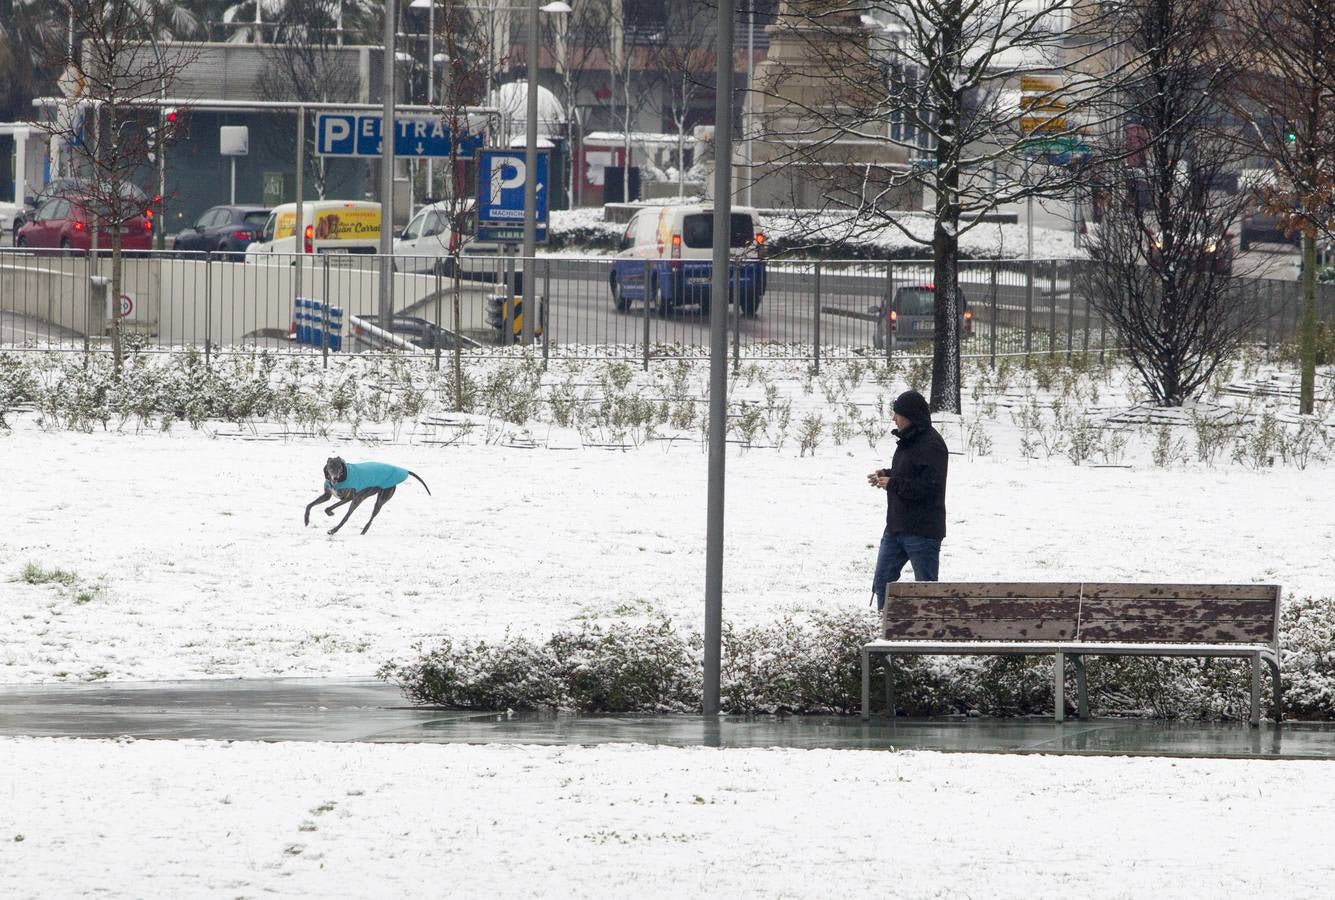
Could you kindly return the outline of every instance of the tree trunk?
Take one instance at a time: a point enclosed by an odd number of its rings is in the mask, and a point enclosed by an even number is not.
[[[935,319],[930,409],[934,412],[942,411],[956,413],[961,411],[960,345],[960,312],[958,298],[958,275],[959,247],[957,222],[948,219],[936,222],[933,242],[935,271]]]
[[[1302,276],[1301,289],[1302,315],[1300,327],[1300,415],[1312,415],[1314,411],[1317,332],[1316,303],[1316,253],[1315,230],[1311,225],[1305,225],[1302,234]]]

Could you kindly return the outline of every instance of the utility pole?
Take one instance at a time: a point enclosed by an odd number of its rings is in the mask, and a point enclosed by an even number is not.
[[[527,346],[532,344],[537,313],[535,299],[536,265],[536,185],[537,163],[538,73],[539,60],[538,29],[538,0],[528,0],[528,57],[526,87],[526,131],[523,246],[522,343]]]
[[[380,327],[387,332],[391,331],[393,310],[392,276],[393,272],[394,172],[395,62],[396,50],[395,39],[397,12],[397,0],[385,0],[382,71],[381,182],[380,189],[381,203],[379,303]]]
[[[713,257],[710,296],[710,362],[709,429],[703,695],[703,714],[716,717],[720,712],[721,674],[721,643],[727,388],[727,300],[729,295],[730,257],[732,121],[733,111],[733,28],[734,0],[719,0],[718,18],[715,131],[715,176],[713,222]]]

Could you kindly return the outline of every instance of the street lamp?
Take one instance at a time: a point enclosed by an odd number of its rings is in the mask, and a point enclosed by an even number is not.
[[[526,86],[526,146],[525,153],[526,177],[524,195],[524,218],[523,255],[527,275],[523,280],[523,311],[522,342],[527,345],[532,343],[537,315],[534,286],[536,281],[536,191],[538,92],[537,74],[539,63],[538,30],[538,13],[569,13],[573,8],[563,0],[553,0],[540,7],[537,0],[529,0],[528,59]]]

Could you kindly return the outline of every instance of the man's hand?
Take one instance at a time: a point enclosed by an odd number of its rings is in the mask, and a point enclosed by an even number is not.
[[[879,470],[868,474],[867,478],[869,486],[877,487],[883,489],[887,488],[890,479],[890,475],[884,474],[884,470]]]

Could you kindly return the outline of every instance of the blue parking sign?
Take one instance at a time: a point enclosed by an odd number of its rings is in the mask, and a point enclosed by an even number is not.
[[[316,153],[322,155],[354,155],[356,148],[356,136],[358,117],[354,114],[319,114],[316,120]]]
[[[524,223],[524,189],[529,180],[524,150],[489,148],[478,151],[479,188],[478,193],[478,222],[480,235],[483,229],[501,228],[511,229]],[[532,174],[536,188],[536,218],[540,240],[545,242],[548,217],[548,193],[550,158],[548,150],[539,150],[536,157],[536,172]]]

